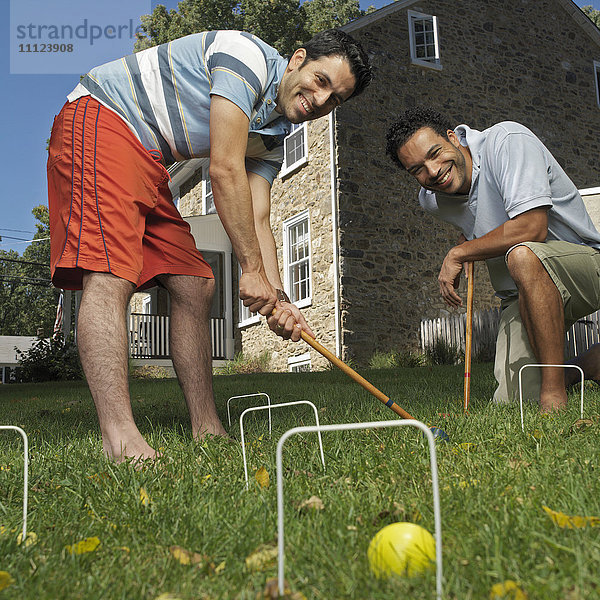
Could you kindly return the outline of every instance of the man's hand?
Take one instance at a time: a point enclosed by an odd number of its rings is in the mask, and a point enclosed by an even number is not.
[[[275,313],[270,315],[266,320],[271,330],[284,339],[290,339],[295,342],[299,341],[301,337],[301,332],[304,331],[314,338],[314,334],[308,325],[299,309],[293,304],[286,302],[278,302],[275,308]]]
[[[440,292],[445,302],[450,306],[456,308],[462,306],[462,300],[455,290],[457,289],[460,281],[460,277],[463,266],[462,262],[456,256],[455,247],[450,250],[444,259],[438,278],[440,288]]]
[[[257,312],[264,316],[270,315],[277,304],[276,290],[268,281],[263,273],[242,273],[239,284],[239,294],[244,306],[248,307],[251,312],[255,313]]]

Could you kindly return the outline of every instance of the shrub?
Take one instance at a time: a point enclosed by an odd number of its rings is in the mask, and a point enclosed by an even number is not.
[[[369,364],[370,368],[377,369],[388,369],[402,367],[409,367],[409,368],[425,366],[428,361],[426,356],[417,352],[407,351],[405,352],[392,351],[388,352],[376,352],[370,360]]]
[[[173,376],[167,368],[156,365],[145,365],[137,367],[130,367],[130,374],[133,379],[165,379]]]
[[[17,372],[16,378],[18,382],[35,382],[77,380],[82,379],[84,376],[76,346],[70,338],[65,340],[61,333],[54,338],[40,338],[29,350],[23,351],[16,349],[20,367]]]
[[[369,367],[375,369],[389,369],[398,366],[398,354],[396,351],[384,352],[377,351],[371,358],[369,362]]]
[[[267,350],[257,356],[245,357],[241,352],[235,355],[233,360],[229,361],[222,367],[217,367],[214,374],[221,375],[246,374],[259,373],[264,373],[269,371],[270,361],[270,354]]]
[[[453,365],[459,363],[462,357],[462,353],[461,349],[451,344],[442,338],[437,338],[430,347],[426,348],[426,356],[432,365]]]
[[[427,366],[428,362],[427,356],[420,352],[407,351],[403,353],[398,354],[397,359],[397,366],[402,367],[406,367],[410,368]]]

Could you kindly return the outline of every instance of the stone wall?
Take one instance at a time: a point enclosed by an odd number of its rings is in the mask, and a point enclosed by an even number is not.
[[[310,217],[312,272],[312,305],[302,311],[321,344],[334,351],[335,346],[334,297],[334,270],[332,265],[333,247],[331,217],[331,189],[329,139],[329,118],[325,117],[307,124],[308,163],[293,173],[275,180],[272,190],[271,224],[278,248],[278,263],[283,268],[283,222],[308,208]],[[285,371],[288,367],[287,358],[310,351],[312,370],[325,367],[329,362],[300,340],[297,344],[283,340],[268,329],[266,322],[263,318],[260,325],[251,325],[241,330],[241,342],[244,354],[250,356],[266,351],[271,353],[271,366],[272,370]]]
[[[434,0],[414,2],[409,9],[438,17],[442,71],[410,64],[407,8],[399,9],[380,20],[363,19],[352,32],[368,50],[375,68],[375,80],[364,94],[337,109],[343,342],[348,354],[364,365],[376,350],[418,348],[419,320],[443,315],[447,311],[438,294],[437,274],[445,253],[456,242],[458,232],[425,214],[418,205],[416,181],[396,168],[385,155],[385,134],[395,115],[411,105],[427,103],[443,111],[455,124],[466,123],[481,130],[500,120],[516,120],[531,128],[551,150],[579,188],[599,186],[600,178],[600,110],[597,105],[592,66],[600,57],[600,47],[567,12],[563,0],[485,0]],[[496,305],[485,268],[479,265],[476,274],[475,309]]]
[[[184,217],[198,216],[202,214],[202,168],[199,168],[180,188],[179,212]]]

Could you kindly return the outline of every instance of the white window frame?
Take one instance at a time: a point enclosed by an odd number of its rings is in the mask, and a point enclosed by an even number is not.
[[[311,230],[310,221],[310,215],[308,209],[283,222],[283,243],[284,285],[285,289],[296,306],[303,308],[312,305],[312,293],[313,289],[312,274]],[[305,220],[307,224],[308,248],[308,255],[306,259],[308,262],[308,297],[298,300],[294,300],[292,270],[294,265],[291,265],[289,260],[290,250],[290,231],[299,224]]]
[[[594,67],[594,74],[596,94],[596,98],[598,107],[600,107],[600,61],[595,61],[594,59],[593,63]]]
[[[242,328],[259,323],[261,315],[258,313],[254,314],[243,304],[242,300],[238,297],[238,304],[239,308],[238,313],[238,328]],[[238,267],[238,282],[242,272],[240,267]]]
[[[202,173],[202,215],[212,214],[216,214],[216,209],[214,203],[214,199],[212,191],[212,187],[209,174],[209,169],[208,165],[203,166]],[[209,204],[214,210],[209,212]]]
[[[303,122],[304,123],[292,125],[292,130],[288,136],[284,140],[284,145],[283,149],[284,153],[284,161],[279,174],[280,178],[284,177],[300,168],[308,162],[308,146],[307,123]],[[286,150],[287,142],[292,139],[299,137],[303,139],[304,153],[293,162],[289,162]]]
[[[411,60],[412,64],[434,69],[441,70],[442,66],[440,62],[440,57],[438,31],[437,18],[436,16],[408,10],[408,23],[410,46]],[[433,25],[433,29],[435,49],[435,56],[431,59],[425,59],[417,57],[414,23],[417,20],[431,20]]]
[[[300,372],[302,371],[296,371],[297,368],[302,366],[309,365],[309,372],[312,366],[310,352],[305,353],[297,356],[288,357],[288,372]]]
[[[142,313],[147,315],[152,314],[151,307],[152,309],[152,298],[151,294],[148,294],[142,298]]]

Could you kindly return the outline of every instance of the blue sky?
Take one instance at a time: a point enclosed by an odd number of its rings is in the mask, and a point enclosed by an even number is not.
[[[53,118],[63,105],[66,95],[78,84],[79,74],[65,75],[22,75],[10,74],[10,49],[9,45],[10,1],[18,3],[22,0],[0,0],[0,21],[4,30],[0,43],[0,129],[2,136],[0,147],[0,164],[2,184],[0,199],[0,250],[16,249],[21,255],[27,244],[13,238],[31,239],[35,221],[30,211],[33,207],[47,202],[45,167],[46,157],[46,140],[49,136]],[[361,0],[362,9],[372,5],[378,8],[390,4],[389,0]],[[577,0],[579,6],[592,5],[600,10],[600,0]],[[89,4],[90,8],[105,5],[94,0],[79,0],[78,4]],[[99,55],[94,64],[100,64],[117,57]],[[176,8],[178,0],[164,0],[160,2],[169,8]],[[52,2],[44,1],[45,6],[52,6]],[[159,3],[152,0],[152,7]]]

